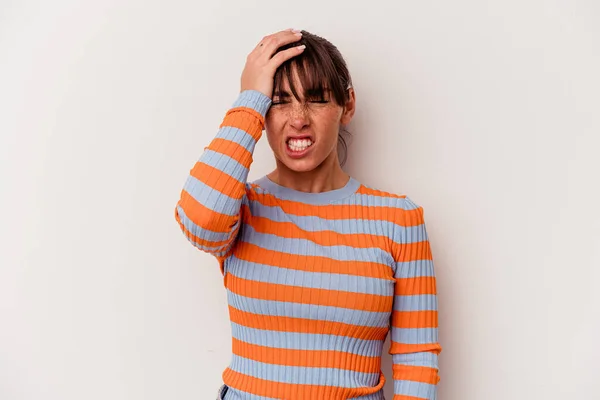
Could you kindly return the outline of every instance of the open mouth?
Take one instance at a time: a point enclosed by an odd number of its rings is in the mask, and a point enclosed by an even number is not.
[[[307,149],[311,146],[313,145],[313,143],[311,139],[307,138],[303,139],[289,139],[287,142],[287,146],[291,151],[296,152],[301,152]]]

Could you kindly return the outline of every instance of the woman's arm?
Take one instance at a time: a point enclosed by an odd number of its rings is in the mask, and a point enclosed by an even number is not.
[[[253,90],[246,90],[241,92],[231,108],[226,114],[216,136],[206,148],[192,169],[185,183],[175,210],[175,216],[188,240],[196,247],[222,260],[226,257],[234,242],[241,223],[242,204],[246,199],[246,191],[247,179],[255,145],[261,136],[266,113],[271,103],[271,99],[263,93]]]
[[[247,178],[255,145],[261,136],[265,121],[266,114],[272,102],[271,98],[275,71],[285,61],[301,53],[305,48],[298,46],[280,51],[276,51],[284,45],[298,41],[302,35],[291,30],[286,30],[264,37],[248,56],[241,78],[241,90],[238,98],[226,115],[217,134],[190,172],[175,210],[175,216],[187,238],[198,248],[216,256],[220,263],[221,271],[224,275],[224,262],[233,246],[243,219],[242,204],[247,201],[246,190],[248,190]]]
[[[408,198],[405,198],[405,216],[402,220],[403,230],[401,237],[402,243],[398,245],[394,257],[396,261],[395,276],[396,281],[394,302],[391,320],[391,346],[389,352],[393,357],[394,400],[436,399],[438,381],[440,380],[438,372],[438,354],[442,351],[438,339],[438,323],[436,283],[433,260],[423,215],[423,208],[417,205]]]

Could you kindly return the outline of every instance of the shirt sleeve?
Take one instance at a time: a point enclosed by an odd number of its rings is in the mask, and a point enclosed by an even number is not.
[[[391,345],[389,351],[393,361],[394,400],[412,400],[423,399],[434,400],[437,396],[437,385],[440,379],[438,372],[438,356],[441,351],[441,347],[438,341],[438,319],[436,281],[434,272],[433,259],[424,220],[423,208],[417,205],[408,198],[405,198],[406,208],[402,222],[401,242],[395,255],[395,293],[391,321]]]
[[[271,99],[262,93],[254,90],[246,90],[241,92],[231,108],[227,112],[216,135],[205,149],[191,170],[181,192],[180,198],[175,208],[175,217],[187,239],[197,248],[213,255],[219,260],[221,271],[224,275],[224,261],[234,244],[243,216],[243,203],[247,203],[246,191],[248,187],[247,179],[255,146],[261,136],[267,111],[271,104]]]

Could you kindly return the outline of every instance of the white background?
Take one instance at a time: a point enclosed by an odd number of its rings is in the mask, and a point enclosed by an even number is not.
[[[354,80],[359,108],[349,129],[353,134],[347,171],[365,184],[409,196],[424,209],[437,272],[440,310],[441,373],[440,400],[598,399],[597,378],[600,349],[600,159],[600,4],[594,0],[415,1],[225,1],[1,1],[0,5],[0,397],[5,400],[116,400],[213,399],[230,356],[230,331],[224,289],[216,260],[191,246],[180,231],[172,213],[189,170],[216,132],[224,114],[236,99],[246,55],[264,35],[294,26],[329,38],[345,56]],[[275,164],[266,140],[260,140],[250,174],[252,180],[272,170]],[[382,367],[388,379],[386,398],[391,399],[391,357],[385,352]]]

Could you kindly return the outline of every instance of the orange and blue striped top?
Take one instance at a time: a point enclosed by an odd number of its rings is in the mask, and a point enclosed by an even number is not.
[[[232,336],[232,359],[221,377],[228,387],[226,399],[346,399],[381,400],[386,379],[381,369],[381,356],[386,335],[391,334],[392,374],[395,400],[435,399],[437,394],[439,345],[436,285],[432,255],[424,220],[423,208],[404,195],[397,195],[365,186],[351,177],[343,188],[319,193],[303,192],[279,185],[265,176],[252,182],[247,181],[255,145],[261,136],[271,99],[257,90],[244,90],[227,112],[216,136],[204,150],[188,176],[175,210],[175,216],[184,234],[194,246],[215,256],[219,264],[227,294]]]

